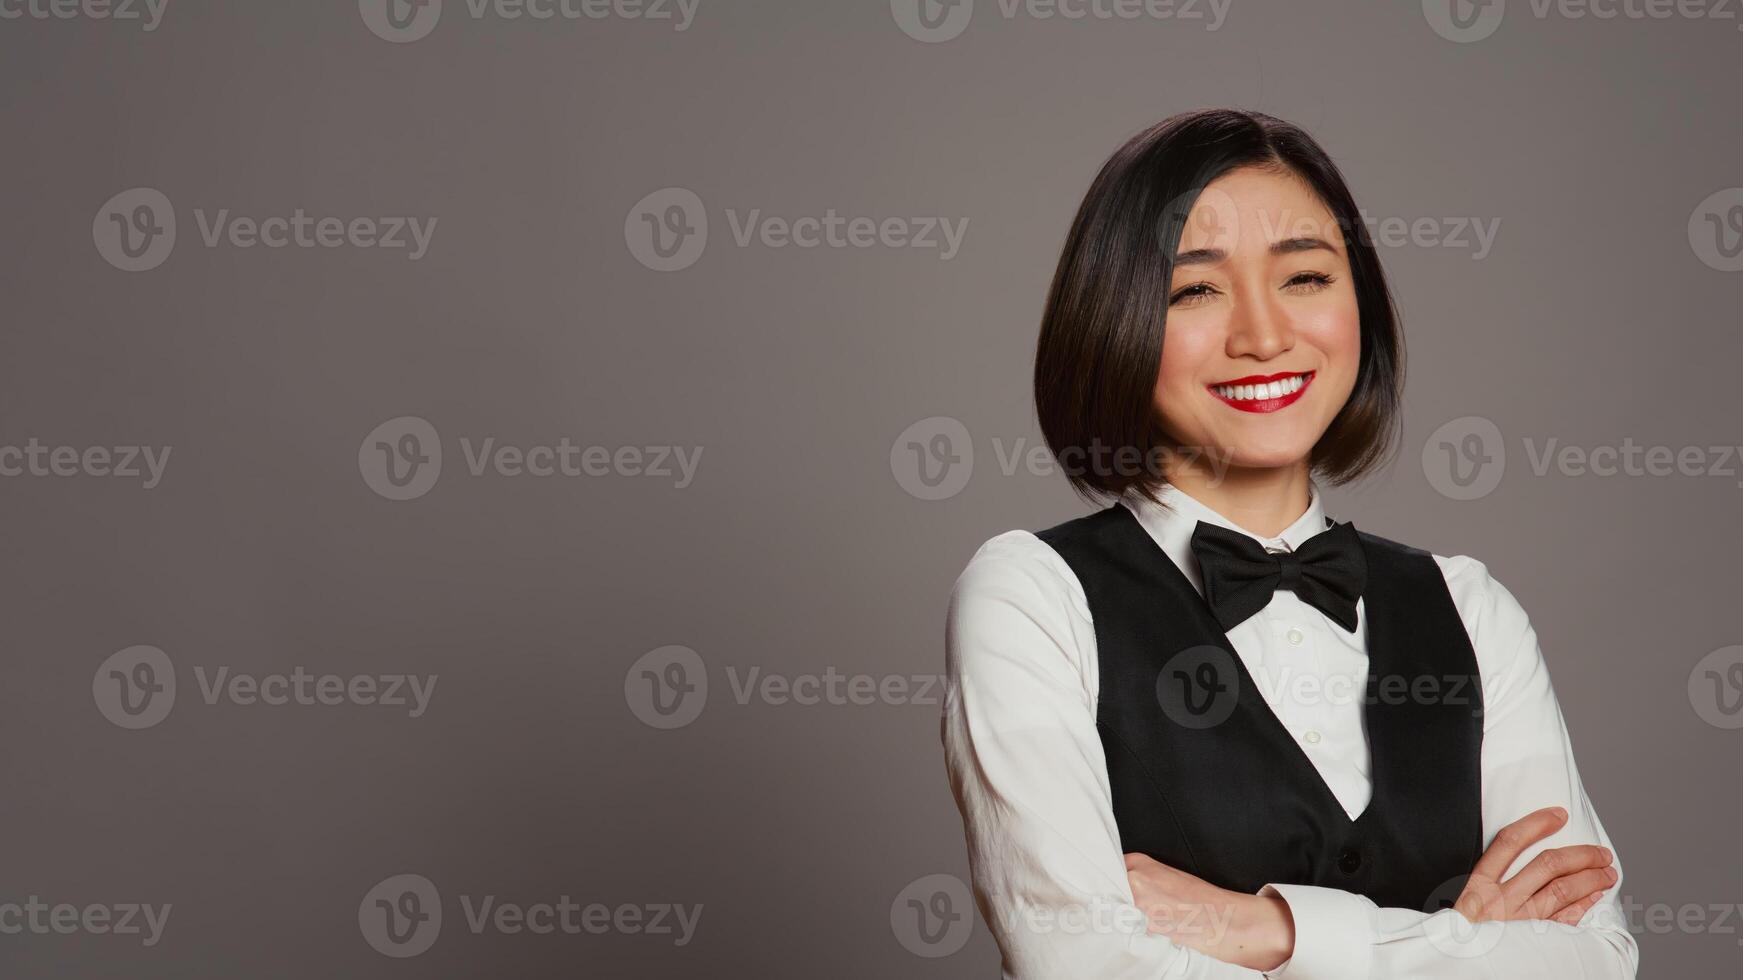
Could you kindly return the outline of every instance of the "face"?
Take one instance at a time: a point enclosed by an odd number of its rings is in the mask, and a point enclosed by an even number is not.
[[[1182,234],[1169,293],[1163,349],[1155,399],[1164,430],[1178,445],[1203,450],[1230,466],[1264,468],[1305,465],[1307,456],[1352,393],[1361,350],[1358,306],[1341,228],[1307,183],[1289,173],[1243,167],[1210,183],[1197,199]]]

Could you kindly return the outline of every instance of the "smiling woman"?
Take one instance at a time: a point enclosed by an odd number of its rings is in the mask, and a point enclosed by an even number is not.
[[[1581,780],[1531,622],[1510,592],[1470,555],[1442,556],[1359,530],[1328,515],[1320,480],[1341,484],[1379,469],[1398,433],[1404,350],[1392,298],[1350,192],[1327,154],[1301,129],[1260,113],[1208,109],[1171,118],[1131,139],[1102,167],[1069,230],[1042,321],[1034,378],[1039,421],[1055,456],[1105,460],[1110,446],[1154,465],[1069,469],[1078,492],[1112,505],[1040,532],[1008,531],[983,544],[956,583],[949,612],[943,740],[980,906],[1000,944],[1007,977],[1281,978],[1563,976],[1633,978],[1639,956],[1616,899],[1621,870]]]

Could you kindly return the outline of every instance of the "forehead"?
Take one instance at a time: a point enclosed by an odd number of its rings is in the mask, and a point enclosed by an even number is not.
[[[1179,251],[1216,248],[1227,252],[1262,251],[1274,242],[1301,237],[1320,237],[1338,248],[1342,243],[1335,216],[1306,181],[1291,171],[1243,167],[1223,175],[1206,186],[1195,201],[1182,230]]]

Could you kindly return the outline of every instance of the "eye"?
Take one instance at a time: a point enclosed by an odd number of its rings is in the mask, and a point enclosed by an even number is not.
[[[1337,281],[1336,277],[1327,274],[1316,272],[1302,272],[1291,277],[1285,284],[1285,289],[1298,293],[1309,294],[1321,291]]]
[[[1189,285],[1173,293],[1169,300],[1169,306],[1189,306],[1198,305],[1217,293],[1215,287],[1208,283],[1202,282]]]

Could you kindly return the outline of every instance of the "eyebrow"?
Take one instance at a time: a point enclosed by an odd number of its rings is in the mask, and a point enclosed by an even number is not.
[[[1277,256],[1322,249],[1336,254],[1336,250],[1325,240],[1315,237],[1298,237],[1276,241],[1269,246],[1268,251],[1272,256]],[[1219,248],[1207,248],[1180,252],[1175,256],[1174,266],[1217,264],[1227,259],[1227,252]]]

